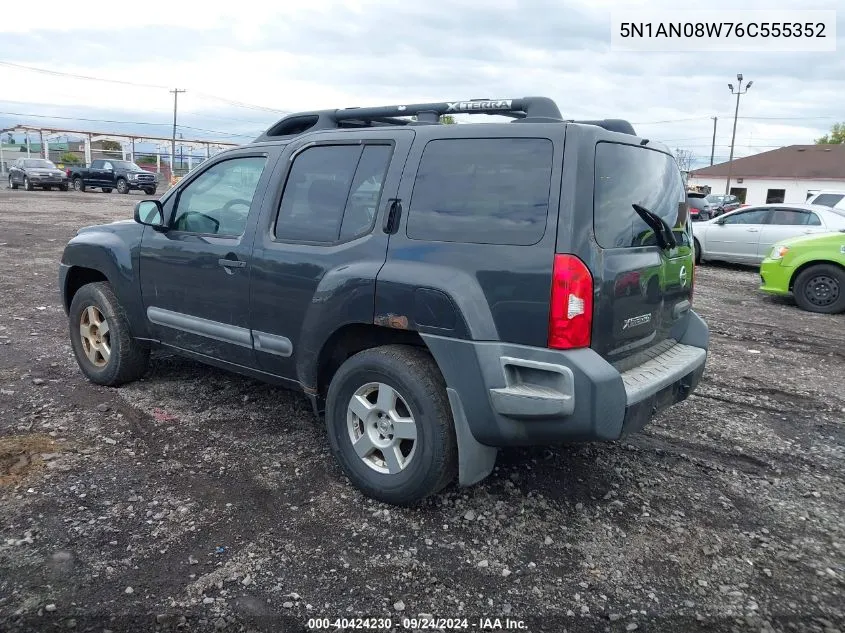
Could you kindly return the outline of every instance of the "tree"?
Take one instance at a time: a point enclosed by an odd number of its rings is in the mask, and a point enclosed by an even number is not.
[[[695,157],[691,150],[677,149],[675,151],[675,156],[679,169],[684,172],[690,171]]]
[[[156,156],[143,155],[145,156],[139,156],[136,161],[138,165],[145,164],[156,164]]]
[[[122,150],[121,144],[119,142],[110,140],[103,140],[101,143],[101,147],[103,151],[110,151],[121,152]]]
[[[841,144],[845,143],[845,123],[837,123],[832,126],[830,133],[815,140],[815,144]]]
[[[75,153],[71,152],[66,152],[61,155],[59,162],[63,164],[68,164],[73,165],[80,164],[81,160]]]
[[[14,144],[16,143],[15,139],[12,134],[13,133],[7,133],[7,140],[9,144]]]

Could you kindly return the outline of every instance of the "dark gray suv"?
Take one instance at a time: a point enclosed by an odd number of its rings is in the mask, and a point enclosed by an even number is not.
[[[82,228],[66,247],[58,273],[72,345],[82,372],[97,384],[118,385],[143,375],[151,348],[162,347],[211,364],[302,392],[325,422],[329,447],[351,481],[369,496],[395,504],[414,504],[456,480],[464,486],[480,481],[492,471],[499,447],[574,441],[614,440],[641,429],[656,412],[686,398],[699,382],[707,359],[708,327],[691,308],[695,276],[689,210],[679,169],[667,147],[637,136],[625,120],[567,122],[551,99],[477,100],[307,112],[285,116],[252,143],[211,157],[158,200],[139,201],[133,221]],[[508,119],[473,125],[440,125],[444,114],[499,115]]]

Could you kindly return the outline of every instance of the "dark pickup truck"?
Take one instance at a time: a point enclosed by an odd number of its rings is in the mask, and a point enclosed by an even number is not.
[[[96,384],[116,386],[143,376],[152,348],[161,347],[203,362],[303,392],[325,423],[330,450],[354,485],[376,499],[400,505],[414,504],[457,480],[461,486],[476,483],[492,472],[499,447],[587,441],[612,441],[638,431],[658,412],[690,396],[705,370],[709,328],[692,309],[695,276],[691,225],[681,173],[668,147],[638,136],[625,120],[566,121],[552,99],[532,97],[313,111],[286,116],[251,143],[213,156],[158,199],[139,201],[133,220],[83,228],[66,246],[58,273],[72,348],[82,372]],[[514,121],[443,126],[439,116],[456,113],[505,115]],[[675,415],[672,424],[695,423]]]
[[[156,174],[146,171],[133,162],[120,160],[102,159],[96,159],[87,168],[73,167],[67,169],[67,173],[74,189],[81,192],[89,188],[101,188],[102,192],[109,193],[115,188],[120,194],[125,194],[132,190],[140,190],[149,195],[155,195],[157,188],[158,180]]]

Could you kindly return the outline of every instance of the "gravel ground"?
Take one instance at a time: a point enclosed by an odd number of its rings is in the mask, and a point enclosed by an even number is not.
[[[100,388],[84,380],[74,361],[56,285],[57,265],[64,244],[80,226],[129,217],[140,194],[16,192],[0,190],[0,543],[0,631],[309,630],[308,618],[389,618],[398,632],[405,617],[466,618],[467,630],[490,630],[480,618],[530,631],[845,631],[845,481],[842,464],[845,442],[845,315],[819,316],[800,311],[789,301],[760,296],[754,270],[709,265],[697,271],[695,305],[712,329],[711,358],[699,391],[626,442],[504,451],[490,479],[471,489],[451,488],[420,509],[398,509],[367,500],[347,483],[328,453],[325,435],[303,397],[159,352],[144,380],[119,389]]]

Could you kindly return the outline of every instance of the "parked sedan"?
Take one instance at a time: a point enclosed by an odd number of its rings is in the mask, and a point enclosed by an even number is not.
[[[706,197],[707,202],[715,208],[713,218],[741,207],[742,203],[736,195],[727,195],[711,194]]]
[[[845,312],[845,233],[838,232],[819,235],[797,237],[777,243],[761,264],[761,291],[781,296],[792,294],[799,307],[807,311],[830,314]]]
[[[14,162],[10,168],[8,181],[10,189],[16,189],[21,185],[25,190],[30,191],[37,187],[46,190],[56,187],[64,191],[68,190],[69,182],[67,174],[61,170],[51,161],[39,158],[20,158]]]
[[[710,220],[693,224],[694,245],[697,263],[716,260],[747,264],[759,264],[770,252],[775,243],[797,236],[845,230],[845,211],[819,205],[774,203],[762,205],[744,207]]]

